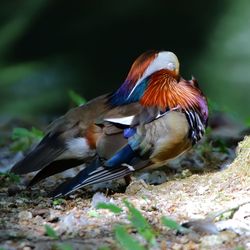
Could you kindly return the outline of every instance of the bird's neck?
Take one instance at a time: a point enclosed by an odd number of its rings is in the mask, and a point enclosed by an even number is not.
[[[144,93],[139,102],[144,106],[154,106],[158,107],[162,110],[166,110],[166,108],[173,109],[177,108],[183,110],[193,110],[197,111],[204,120],[207,120],[208,112],[206,99],[203,95],[199,88],[187,81],[183,80],[178,81],[177,78],[172,76],[168,73],[163,70],[154,74],[150,79],[146,89]]]

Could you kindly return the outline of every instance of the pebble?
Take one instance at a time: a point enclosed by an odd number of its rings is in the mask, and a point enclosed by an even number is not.
[[[143,179],[139,179],[139,180],[132,181],[127,187],[126,190],[126,194],[129,195],[134,195],[143,190],[147,188],[148,188],[148,186]]]
[[[227,242],[232,242],[232,241],[237,235],[235,233],[228,231],[224,231],[217,235],[213,235],[205,236],[201,238],[201,243],[202,247],[206,249],[212,247],[210,248],[215,248],[221,245],[222,245]]]
[[[62,232],[72,233],[77,232],[78,232],[80,228],[85,227],[89,224],[89,222],[86,217],[82,216],[80,217],[76,216],[76,215],[78,211],[76,208],[73,209],[67,212],[67,214],[66,214],[60,218],[59,225],[58,223],[59,228],[63,230]]]
[[[21,211],[20,213],[19,211],[18,218],[21,220],[25,220],[23,221],[28,220],[32,219],[32,217],[33,217],[31,212],[27,211]]]
[[[45,217],[49,215],[49,210],[47,209],[34,209],[32,213],[34,215],[32,216],[37,216],[38,215],[44,217]]]
[[[21,242],[19,246],[19,248],[21,248],[23,250],[30,250],[35,247],[29,242]]]
[[[24,250],[31,250],[31,248],[27,246],[22,249]]]
[[[47,217],[47,221],[50,222],[57,222],[59,219],[59,215],[57,211],[55,210],[50,209],[49,211],[49,215]]]
[[[163,183],[167,181],[167,176],[165,172],[163,171],[156,170],[151,173],[145,172],[138,176],[138,179],[142,179],[143,180],[148,184],[158,185]]]
[[[7,191],[9,196],[13,196],[20,192],[20,188],[16,185],[13,185],[9,186]]]
[[[36,217],[35,215],[33,222],[35,223],[33,224],[41,225],[42,225],[42,224],[44,221],[42,217],[38,215]]]
[[[110,201],[110,199],[106,197],[103,193],[98,192],[94,194],[92,198],[92,202],[91,203],[92,207],[96,208],[99,203],[109,203]]]

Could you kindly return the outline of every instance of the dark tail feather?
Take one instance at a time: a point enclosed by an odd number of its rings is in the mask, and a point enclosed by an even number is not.
[[[72,192],[78,189],[91,184],[95,184],[121,178],[130,174],[134,171],[133,170],[126,166],[117,167],[112,169],[112,168],[103,167],[99,159],[97,159],[94,161],[77,175],[73,178],[63,183],[54,190],[50,195],[50,196],[55,198],[61,196],[67,195]]]
[[[16,174],[25,174],[27,173],[36,171],[41,169],[49,164],[65,151],[66,150],[62,147],[65,145],[57,145],[60,143],[55,142],[51,143],[47,143],[43,142],[45,143],[41,143],[23,159],[15,164],[10,171]]]
[[[41,171],[36,174],[34,178],[30,181],[28,185],[29,187],[48,177],[64,171],[71,168],[78,166],[84,163],[84,161],[83,160],[75,159],[69,159],[65,160],[59,160],[51,163],[42,169]]]

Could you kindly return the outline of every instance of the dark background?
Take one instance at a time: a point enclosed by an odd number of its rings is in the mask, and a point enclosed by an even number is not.
[[[3,119],[61,115],[69,108],[68,90],[72,89],[87,99],[115,90],[124,80],[131,64],[136,57],[146,50],[153,49],[163,49],[175,52],[179,58],[181,65],[181,74],[186,78],[190,78],[193,74],[199,81],[200,85],[211,101],[212,106],[225,111],[240,120],[249,121],[250,115],[249,109],[250,77],[250,1],[219,0],[203,1],[198,0],[188,1],[153,1],[139,0],[131,1],[105,0],[93,1],[59,0],[55,1],[43,0],[14,0],[0,2],[0,115]]]

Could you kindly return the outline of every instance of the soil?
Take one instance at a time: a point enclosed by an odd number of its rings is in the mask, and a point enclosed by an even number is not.
[[[126,199],[142,212],[157,233],[157,246],[150,249],[250,249],[250,137],[246,137],[237,147],[235,160],[229,164],[234,157],[234,150],[230,148],[225,152],[211,149],[210,144],[206,142],[198,146],[191,152],[158,171],[155,175],[155,179],[148,178],[149,174],[138,174],[126,189],[123,182],[111,184],[109,189],[100,186],[87,188],[62,199],[53,200],[46,195],[62,180],[61,176],[43,181],[31,189],[25,189],[25,185],[28,176],[21,178],[21,182],[16,183],[7,176],[0,176],[0,245],[1,249],[68,249],[65,245],[70,245],[72,249],[100,249],[105,246],[111,249],[121,249],[114,236],[114,225],[120,223],[128,224],[126,209],[122,200]],[[161,222],[161,216],[167,216],[181,223],[189,222],[193,233],[182,235],[163,226]],[[111,202],[125,210],[121,214],[117,215],[107,210],[99,210],[95,208],[98,201]],[[52,227],[57,233],[60,238],[56,239],[46,235],[45,225]],[[141,241],[140,236],[134,231],[130,232]],[[151,185],[147,183],[156,183],[160,185]]]

